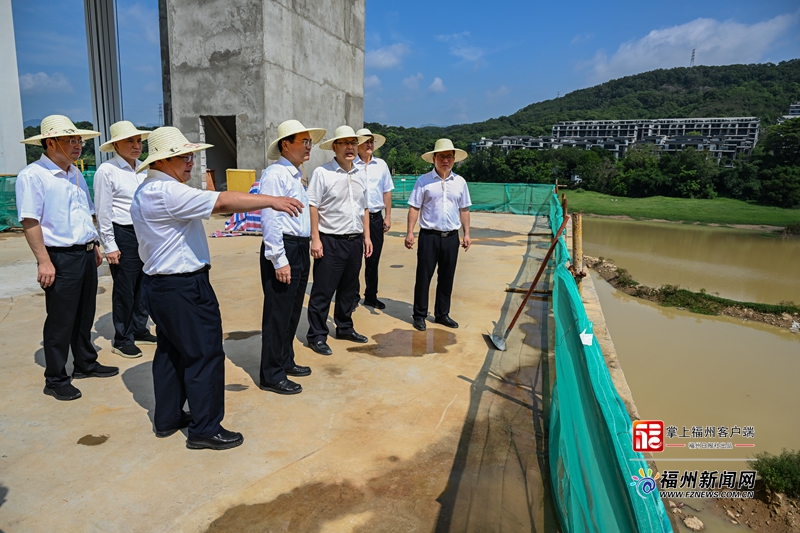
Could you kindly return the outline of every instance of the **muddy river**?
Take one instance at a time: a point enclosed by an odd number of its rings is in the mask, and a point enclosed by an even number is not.
[[[726,228],[665,223],[627,221],[586,217],[584,221],[584,254],[613,259],[617,265],[628,270],[634,279],[646,285],[656,287],[666,284],[678,285],[696,291],[702,289],[730,299],[766,303],[779,303],[784,300],[800,303],[800,239],[786,239],[764,233]]]
[[[677,429],[677,436],[665,440],[672,445],[654,456],[660,470],[688,471],[749,470],[746,460],[759,452],[779,453],[783,448],[800,450],[800,427],[797,423],[797,409],[800,404],[800,335],[771,326],[725,317],[707,317],[650,303],[619,292],[597,275],[593,276],[605,318],[641,418],[659,420]],[[648,285],[676,284],[696,290],[702,288],[732,299],[775,303],[786,300],[800,301],[800,242],[765,237],[758,233],[716,228],[584,218],[584,253],[613,259],[618,266],[628,269],[634,278]],[[728,531],[732,525],[705,512],[697,514],[706,522],[707,532]],[[734,449],[690,449],[690,444],[695,443],[730,443]],[[692,437],[693,428],[702,428],[703,438]],[[727,428],[728,436],[719,437],[719,427]],[[752,429],[752,436],[743,436],[745,426]],[[705,435],[709,428],[715,428],[716,437]],[[710,502],[696,502],[702,508]]]

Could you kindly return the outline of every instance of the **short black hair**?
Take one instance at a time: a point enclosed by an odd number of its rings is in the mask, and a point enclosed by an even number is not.
[[[41,145],[46,151],[47,147],[47,139],[45,138],[40,140]]]
[[[282,153],[283,149],[283,142],[286,141],[291,144],[294,143],[297,134],[293,134],[283,138],[279,141],[279,152]]]

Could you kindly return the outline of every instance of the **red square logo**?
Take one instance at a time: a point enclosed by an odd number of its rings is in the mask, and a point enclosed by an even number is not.
[[[633,422],[633,450],[639,452],[662,452],[664,448],[664,425],[663,421],[657,420],[641,420]]]

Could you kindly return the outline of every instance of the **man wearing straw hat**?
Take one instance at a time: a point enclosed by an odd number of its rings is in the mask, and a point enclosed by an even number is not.
[[[334,151],[334,157],[330,162],[315,169],[309,183],[308,193],[311,225],[311,256],[315,258],[313,270],[314,278],[308,305],[308,317],[309,327],[307,338],[310,349],[322,355],[332,355],[332,350],[326,341],[329,331],[326,323],[331,302],[335,292],[334,321],[336,325],[336,338],[365,344],[369,340],[356,332],[353,326],[352,313],[359,300],[359,278],[362,255],[369,257],[372,252],[369,229],[369,216],[364,175],[353,163],[356,157],[358,144],[366,140],[366,136],[357,136],[351,127],[345,125],[337,128],[333,137],[320,144],[320,148]]]
[[[142,352],[135,344],[155,344],[156,338],[147,327],[148,316],[141,301],[142,262],[138,253],[138,243],[131,219],[130,210],[133,195],[145,176],[135,172],[139,164],[138,159],[142,152],[142,142],[147,139],[150,131],[139,131],[130,121],[120,121],[110,127],[111,138],[99,148],[101,152],[117,152],[110,160],[100,165],[95,175],[94,186],[96,200],[97,218],[101,239],[113,280],[112,307],[112,319],[115,332],[112,344],[112,352],[127,358],[141,357]]]
[[[47,316],[43,331],[43,344],[45,360],[45,393],[63,401],[81,398],[81,393],[72,383],[66,371],[67,359],[71,348],[74,360],[73,378],[110,377],[118,374],[118,368],[99,364],[97,352],[91,340],[91,329],[94,321],[98,281],[97,270],[103,260],[97,242],[98,236],[92,218],[94,206],[83,176],[72,163],[80,157],[84,141],[101,135],[95,131],[78,129],[68,117],[52,114],[41,121],[41,134],[25,139],[23,143],[42,146],[45,152],[40,159],[24,168],[19,174],[15,185],[18,214],[28,244],[36,258],[38,267],[37,280],[45,292]]]
[[[379,263],[384,240],[384,233],[389,231],[391,224],[391,192],[394,186],[388,166],[382,159],[373,156],[373,152],[381,147],[385,142],[385,136],[374,134],[368,129],[362,128],[355,134],[366,136],[367,140],[360,144],[358,148],[358,157],[355,163],[365,174],[369,214],[370,236],[373,247],[372,255],[365,259],[365,294],[364,305],[370,306],[376,309],[382,309],[386,307],[384,303],[377,299]],[[385,208],[386,214],[382,214]]]
[[[260,377],[260,387],[279,394],[296,394],[302,392],[302,386],[286,376],[307,376],[312,372],[309,367],[296,365],[293,343],[300,317],[310,270],[309,246],[311,231],[309,214],[307,210],[296,218],[270,209],[263,209],[261,216],[263,241],[260,253],[261,280],[264,297],[262,320],[262,343]],[[320,141],[325,134],[325,130],[320,128],[307,128],[296,120],[288,120],[278,125],[277,138],[268,146],[267,157],[277,161],[263,171],[259,184],[259,193],[274,196],[285,196],[294,198],[307,205],[308,199],[302,180],[304,162],[308,160],[312,146]]]
[[[421,176],[416,182],[408,201],[409,206],[405,244],[408,249],[412,249],[415,241],[413,231],[419,218],[420,230],[413,311],[413,325],[416,330],[425,331],[428,312],[429,290],[434,270],[438,268],[438,276],[434,314],[435,322],[451,328],[457,328],[458,324],[449,316],[452,290],[459,247],[459,229],[463,227],[464,237],[461,246],[467,251],[471,245],[469,208],[471,202],[466,180],[452,172],[453,163],[466,159],[468,153],[454,147],[450,139],[438,139],[433,150],[422,155],[422,159],[434,165],[434,170]]]
[[[224,353],[222,343],[222,328],[218,301],[209,281],[210,254],[202,220],[221,212],[245,212],[270,208],[298,216],[304,205],[296,199],[227,191],[223,192],[197,190],[185,184],[191,177],[194,153],[208,148],[213,145],[190,143],[176,127],[161,127],[152,132],[148,140],[149,154],[136,171],[148,170],[147,177],[135,193],[131,208],[131,216],[139,242],[139,251],[145,275],[142,285],[145,304],[157,327],[157,345],[153,361],[153,374],[155,401],[154,424],[156,437],[166,437],[188,426],[187,449],[227,449],[243,444],[242,434],[224,429],[221,425],[224,414]],[[187,399],[192,413],[182,410]]]

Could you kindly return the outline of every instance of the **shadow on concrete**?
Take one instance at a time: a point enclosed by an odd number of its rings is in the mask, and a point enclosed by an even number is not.
[[[335,483],[311,483],[297,487],[276,497],[272,501],[250,505],[238,505],[228,509],[207,528],[206,533],[260,533],[266,531],[302,531],[308,533],[333,530],[331,522],[347,519],[346,527],[343,522],[338,529],[361,533],[372,533],[380,531],[425,531],[435,518],[438,508],[435,497],[440,480],[445,477],[456,436],[450,433],[426,449],[407,459],[391,456],[378,458],[374,464],[379,473],[361,487],[346,481]]]
[[[96,333],[93,332],[93,341],[98,337],[101,337],[113,343],[115,332],[111,311],[97,318],[94,325]]]
[[[246,332],[231,332],[227,333],[223,342],[223,348],[226,355],[230,361],[247,373],[256,385],[260,383],[261,345],[261,330]]]
[[[1,508],[4,503],[6,503],[7,499],[6,497],[9,491],[9,489],[5,486],[1,484],[0,485],[0,506]]]
[[[155,402],[152,372],[152,361],[147,361],[126,370],[122,373],[122,379],[124,384],[132,394],[135,401],[143,408],[147,410],[147,414],[151,424],[153,423]]]
[[[549,328],[549,300],[540,297],[529,300],[527,314],[537,322],[520,328],[525,334],[522,348],[509,346],[511,352],[501,352],[485,337],[488,347],[482,368],[474,380],[458,376],[471,383],[470,404],[452,465],[447,486],[437,499],[441,506],[434,532],[491,531],[518,531],[551,532],[559,530],[552,498],[547,445],[547,429],[552,381],[548,350],[552,345]],[[531,238],[528,243],[525,258],[511,286],[517,286],[527,278],[530,270],[538,268],[544,254],[539,252],[541,238]],[[503,334],[520,302],[513,293],[507,293],[501,316],[495,326],[495,334]],[[501,375],[492,368],[500,365],[504,357],[519,358],[517,370]],[[538,219],[530,233],[536,233]],[[534,351],[540,351],[538,362]]]
[[[378,299],[382,301],[386,306],[386,308],[382,310],[375,310],[374,308],[360,304],[356,309],[361,309],[375,315],[380,314],[385,314],[403,322],[408,323],[410,327],[412,324],[413,304],[399,300],[395,300],[388,298],[382,298],[379,294]],[[409,289],[413,290],[413,285]]]

